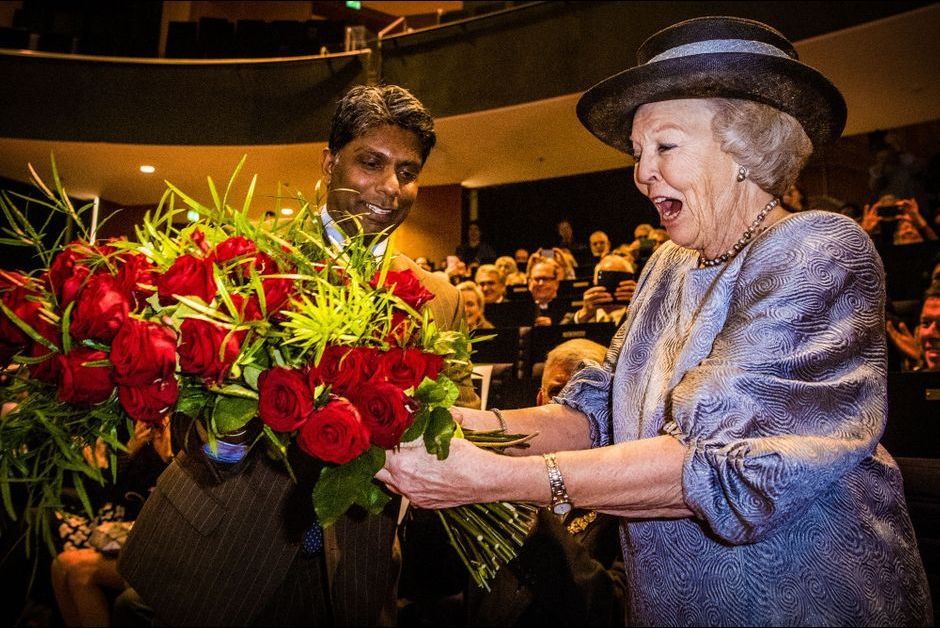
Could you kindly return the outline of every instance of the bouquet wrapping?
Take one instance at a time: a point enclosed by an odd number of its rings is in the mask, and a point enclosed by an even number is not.
[[[136,421],[157,422],[168,414],[192,422],[206,456],[220,466],[235,462],[255,448],[281,460],[290,474],[287,451],[294,447],[325,464],[311,496],[319,523],[328,526],[354,505],[378,514],[391,497],[372,477],[384,464],[386,450],[416,440],[443,460],[453,437],[467,437],[482,446],[498,449],[523,443],[526,438],[495,432],[463,433],[448,410],[458,398],[458,383],[469,381],[470,342],[464,330],[444,330],[434,322],[428,303],[434,298],[411,270],[394,268],[391,254],[374,255],[375,239],[360,234],[340,243],[329,240],[321,220],[319,190],[312,204],[298,195],[299,210],[291,220],[259,223],[248,219],[254,180],[237,208],[228,201],[235,173],[221,196],[210,178],[211,204],[205,205],[170,184],[158,207],[136,227],[136,240],[97,241],[82,219],[90,207],[75,208],[61,185],[53,161],[54,193],[31,168],[41,200],[3,193],[0,204],[8,223],[2,244],[35,246],[43,269],[31,274],[0,270],[0,365],[11,382],[1,390],[9,411],[0,424],[0,495],[10,517],[17,518],[13,494],[22,495],[28,527],[51,544],[50,516],[61,507],[62,488],[72,486],[90,513],[85,483],[114,481],[113,459],[109,478],[85,461],[81,449],[99,439],[120,451],[119,428]],[[477,582],[482,586],[522,543],[534,517],[532,505],[479,504],[439,512],[449,538]],[[64,213],[79,232],[75,241],[43,245],[45,234],[30,221],[31,213]]]

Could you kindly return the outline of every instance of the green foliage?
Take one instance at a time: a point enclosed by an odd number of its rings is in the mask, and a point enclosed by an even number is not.
[[[318,520],[324,526],[330,526],[353,505],[359,505],[372,514],[379,514],[390,499],[389,495],[377,484],[373,477],[385,463],[385,450],[372,446],[357,458],[343,465],[324,468],[313,492],[313,501]]]

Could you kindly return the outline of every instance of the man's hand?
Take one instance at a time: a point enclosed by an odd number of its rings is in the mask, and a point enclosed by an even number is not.
[[[918,363],[922,357],[922,348],[919,339],[913,334],[908,329],[903,321],[899,322],[896,327],[892,320],[886,321],[886,328],[887,334],[893,345],[906,357]]]

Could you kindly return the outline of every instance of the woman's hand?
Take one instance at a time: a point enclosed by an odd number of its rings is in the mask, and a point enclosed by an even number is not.
[[[374,477],[384,483],[393,491],[406,497],[417,507],[428,509],[438,509],[487,500],[481,494],[477,483],[481,477],[481,471],[499,460],[498,456],[486,452],[464,439],[455,438],[451,441],[449,456],[443,461],[428,453],[422,443],[412,447],[403,446],[397,451],[387,451],[385,465]]]

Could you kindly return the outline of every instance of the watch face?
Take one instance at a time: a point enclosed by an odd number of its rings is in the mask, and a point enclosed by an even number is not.
[[[570,512],[572,508],[571,504],[567,502],[561,502],[553,505],[552,508],[553,512],[557,515],[564,515]]]

